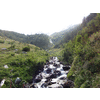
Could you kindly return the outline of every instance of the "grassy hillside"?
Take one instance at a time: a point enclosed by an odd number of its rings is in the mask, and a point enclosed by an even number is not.
[[[49,54],[45,51],[44,50],[40,50],[40,48],[33,45],[24,43],[24,44],[17,41],[12,40],[7,38],[1,37],[0,38],[0,82],[2,79],[6,79],[5,84],[1,87],[4,87],[9,88],[10,86],[11,80],[11,78],[13,83],[12,87],[22,87],[23,82],[27,83],[31,83],[32,81],[33,76],[36,75],[39,70],[39,68],[40,70],[49,58]],[[19,85],[15,84],[15,80],[17,77],[21,78],[22,81],[21,82]],[[4,68],[4,65],[7,65],[8,67],[9,68]],[[28,51],[24,48],[29,48]]]
[[[37,46],[41,48],[42,49],[49,49],[52,45],[50,42],[49,36],[45,34],[41,33],[42,34],[27,35],[21,34],[16,32],[10,31],[0,30],[0,36],[9,38],[10,39],[14,39],[12,40],[18,41],[24,43],[29,43]]]
[[[100,64],[100,14],[97,14],[97,16],[91,19],[82,30],[78,32],[76,37],[74,37],[74,39],[69,41],[69,42],[64,45],[64,50],[62,51],[63,55],[62,54],[63,58],[63,62],[64,61],[71,64],[72,66],[68,74],[68,79],[70,79],[74,81],[74,84],[76,88],[80,88],[78,87],[85,88],[91,88],[96,87],[96,88],[100,87],[100,66],[99,68]]]

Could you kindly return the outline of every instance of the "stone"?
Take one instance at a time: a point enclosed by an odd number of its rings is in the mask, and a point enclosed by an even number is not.
[[[58,76],[56,74],[52,74],[52,76],[51,74],[49,78],[56,78]]]
[[[52,65],[57,67],[58,65],[55,63]]]
[[[22,52],[23,54],[27,54],[27,52],[23,51]]]
[[[5,81],[5,79],[3,79],[0,84],[0,88],[1,87],[4,85]]]
[[[40,82],[42,78],[42,76],[41,75],[37,75],[35,79],[33,80],[37,83]]]
[[[8,68],[8,66],[6,65],[4,65],[4,68]]]
[[[21,80],[18,76],[15,81],[15,84],[19,84],[21,81]]]
[[[61,71],[59,71],[55,70],[54,73],[58,76],[60,76],[61,75]]]
[[[46,71],[46,73],[50,73],[51,71],[51,69],[49,67]]]
[[[8,50],[6,48],[2,48],[1,50]]]
[[[63,69],[65,71],[70,69],[70,67],[64,66]]]

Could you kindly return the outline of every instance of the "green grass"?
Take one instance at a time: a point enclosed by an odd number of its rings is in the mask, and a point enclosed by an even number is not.
[[[26,44],[20,43],[19,42],[8,39],[7,39],[4,41],[6,42],[1,45],[0,46],[0,82],[2,79],[6,79],[5,84],[1,87],[4,88],[9,88],[10,86],[11,78],[12,80],[12,81],[14,85],[13,87],[12,85],[13,89],[15,85],[15,87],[17,87],[21,88],[24,81],[26,83],[31,83],[32,81],[33,76],[34,76],[39,69],[41,69],[46,62],[49,58],[49,54],[45,51],[43,50],[39,50],[41,49],[35,46],[30,44]],[[24,52],[22,51],[25,46],[26,48],[26,46],[30,47],[30,51],[25,54],[21,52]],[[21,78],[22,81],[21,82],[19,85],[15,84],[15,80],[17,77]],[[9,68],[7,69],[4,68],[4,65],[8,65]],[[1,50],[1,48],[7,48],[7,50]],[[18,51],[15,51],[15,49],[18,49]],[[0,38],[3,40],[4,40],[4,38]],[[6,41],[9,40],[10,42]],[[16,45],[13,47],[11,46]],[[10,71],[13,70],[12,72]]]

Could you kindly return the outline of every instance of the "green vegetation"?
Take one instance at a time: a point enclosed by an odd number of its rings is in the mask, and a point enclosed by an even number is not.
[[[24,43],[28,43],[33,44],[41,48],[42,49],[48,49],[52,46],[49,40],[50,40],[48,35],[42,33],[40,34],[30,35],[26,35],[15,32],[9,31],[0,30],[0,36],[5,37],[5,40],[7,38],[12,39],[16,41],[18,41]],[[0,43],[4,43],[5,42],[0,40]]]
[[[13,88],[16,87],[22,88],[23,86],[23,82],[28,83],[32,83],[32,79],[34,75],[36,75],[39,69],[43,68],[43,66],[49,58],[49,54],[45,51],[44,50],[40,50],[40,48],[30,44],[24,44],[17,41],[9,40],[11,39],[6,38],[5,43],[3,43],[0,47],[0,82],[2,79],[6,79],[5,84],[1,87],[4,88],[8,88],[10,87],[11,79],[12,79],[13,84],[12,86]],[[22,81],[21,82],[19,85],[15,84],[15,80],[17,77],[21,78]],[[21,50],[28,51],[27,53],[23,53],[23,51]],[[8,67],[9,68],[4,68],[4,65],[7,65]],[[3,48],[7,48],[7,50],[2,50],[2,46]],[[2,40],[4,40],[5,38],[2,37]],[[8,47],[5,46],[8,45]],[[13,41],[14,43],[12,44]],[[14,44],[14,48],[13,46]]]
[[[0,35],[3,37],[0,37],[0,82],[2,79],[6,79],[6,81],[3,87],[10,87],[11,78],[13,82],[15,87],[22,87],[23,82],[27,83],[31,83],[32,81],[33,76],[35,76],[39,69],[41,69],[48,59],[53,56],[57,56],[60,61],[64,62],[64,64],[70,64],[71,68],[67,76],[70,80],[74,81],[74,87],[77,88],[96,88],[100,87],[100,38],[100,14],[93,13],[88,16],[83,18],[83,20],[82,24],[76,25],[72,27],[71,27],[67,30],[52,34],[51,37],[50,37],[55,45],[52,48],[52,44],[50,44],[48,36],[43,34],[27,35],[27,36],[13,32],[4,31],[0,30]],[[15,84],[15,78],[20,77],[22,81],[19,85]],[[8,65],[9,68],[4,68],[4,65]],[[6,38],[9,37],[10,39]],[[45,49],[46,51],[42,50]],[[26,44],[29,43],[31,44]]]
[[[25,47],[21,50],[23,51],[27,51],[26,52],[30,51],[30,47]]]
[[[97,14],[97,16],[93,17],[92,20],[88,21],[82,29],[82,30],[78,32],[76,37],[73,38],[73,40],[71,40],[67,43],[64,46],[64,50],[62,51],[63,55],[63,61],[64,61],[72,65],[72,66],[68,74],[68,79],[70,79],[74,81],[74,84],[76,88],[87,88],[96,87],[96,88],[100,87],[100,67],[99,69],[100,61],[100,31],[99,33],[100,25],[100,14]],[[88,19],[90,18],[88,17],[87,17]]]

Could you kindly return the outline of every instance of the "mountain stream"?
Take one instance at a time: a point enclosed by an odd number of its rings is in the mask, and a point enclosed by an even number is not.
[[[37,88],[67,88],[68,87],[69,88],[70,87],[69,84],[69,82],[71,86],[71,83],[73,86],[73,82],[72,81],[68,81],[67,76],[68,73],[71,66],[69,65],[64,65],[60,62],[59,61],[57,57],[51,57],[51,59],[47,62],[46,63],[44,66],[43,71],[41,72],[37,75],[36,76],[33,80],[32,87]]]

